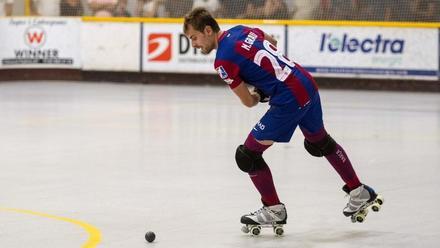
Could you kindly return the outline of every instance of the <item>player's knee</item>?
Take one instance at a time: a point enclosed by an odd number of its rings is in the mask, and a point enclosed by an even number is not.
[[[318,157],[326,156],[331,154],[335,151],[336,147],[336,143],[334,139],[329,135],[327,134],[323,139],[317,142],[312,143],[306,139],[304,141],[304,146],[307,151],[313,156]]]
[[[244,172],[249,173],[260,169],[264,167],[266,164],[262,156],[262,154],[255,152],[249,149],[245,146],[240,144],[237,148],[235,156],[236,162],[239,168]]]

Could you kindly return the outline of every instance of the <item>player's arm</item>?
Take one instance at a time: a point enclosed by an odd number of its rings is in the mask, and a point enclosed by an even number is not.
[[[243,104],[249,108],[255,106],[260,101],[260,97],[257,93],[253,92],[250,91],[244,82],[241,82],[239,85],[232,89],[234,93],[238,96]]]
[[[277,40],[275,39],[270,35],[264,32],[263,31],[264,35],[264,39],[269,41],[272,45],[276,47],[277,45]]]

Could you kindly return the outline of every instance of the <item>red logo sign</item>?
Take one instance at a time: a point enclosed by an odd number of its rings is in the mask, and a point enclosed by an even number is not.
[[[148,36],[148,46],[147,55],[148,61],[167,61],[171,60],[172,50],[172,34],[168,33],[153,33]]]
[[[42,28],[38,26],[32,26],[28,28],[27,28],[25,32],[25,38],[24,36],[25,42],[29,47],[36,49],[42,47],[46,41],[47,36],[45,30]]]

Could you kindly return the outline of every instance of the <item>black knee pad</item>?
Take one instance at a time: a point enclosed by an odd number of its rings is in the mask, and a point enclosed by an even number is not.
[[[318,157],[326,156],[332,154],[335,150],[336,146],[336,142],[334,140],[331,136],[327,134],[328,135],[321,140],[315,143],[312,143],[305,139],[304,142],[304,146],[307,151],[313,156]]]
[[[235,157],[237,165],[242,171],[247,173],[255,171],[260,169],[267,165],[264,160],[262,156],[262,154],[257,153],[248,149],[248,148],[243,145],[239,145],[237,148]]]

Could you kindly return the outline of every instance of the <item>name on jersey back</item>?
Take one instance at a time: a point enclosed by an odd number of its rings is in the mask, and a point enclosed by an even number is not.
[[[243,44],[242,42],[241,48],[243,48],[248,51],[250,51],[251,48],[257,38],[257,35],[254,33],[252,32],[251,31],[245,39]]]

